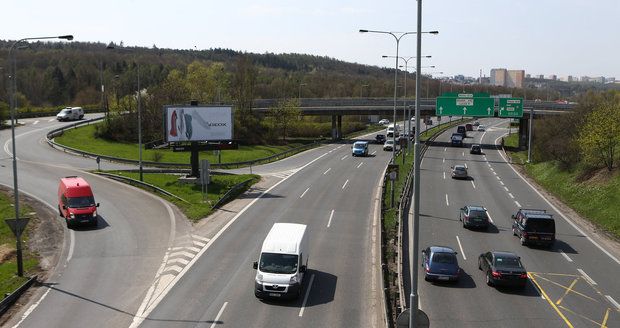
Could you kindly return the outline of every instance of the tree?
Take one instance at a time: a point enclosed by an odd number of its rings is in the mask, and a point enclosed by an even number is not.
[[[301,112],[299,108],[300,104],[298,99],[286,99],[280,101],[274,106],[269,109],[269,116],[268,120],[270,127],[275,131],[279,132],[283,140],[285,141],[290,127],[297,121],[301,114]]]
[[[603,102],[600,107],[594,110],[586,116],[585,123],[582,127],[578,139],[582,155],[587,163],[598,165],[602,164],[610,171],[613,169],[614,163],[617,159],[618,148],[620,145],[620,93],[618,93],[614,99]]]

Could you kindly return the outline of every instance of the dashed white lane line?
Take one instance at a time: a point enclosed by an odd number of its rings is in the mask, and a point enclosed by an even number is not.
[[[349,156],[347,155],[346,155],[342,157],[341,160],[343,160]]]
[[[53,122],[57,119],[51,119],[49,120],[47,121],[49,122]]]
[[[443,175],[443,179],[446,179],[446,175],[444,170]]]
[[[494,224],[494,222],[489,212],[487,210],[487,214],[489,218],[489,221]]]
[[[299,198],[303,198],[303,197],[307,192],[309,190],[309,186],[300,196]]]
[[[497,173],[494,171],[491,172],[496,176],[497,176]]]
[[[375,151],[370,154],[373,155],[374,155],[378,152],[376,151]]]
[[[476,188],[476,187],[473,180],[470,180],[471,183],[474,189]]]
[[[213,328],[220,323],[219,320],[225,309],[228,303],[229,302],[224,302],[223,306],[222,307],[218,313],[215,319],[210,327],[211,328]]]
[[[613,304],[616,308],[616,309],[620,311],[620,304],[613,299],[610,295],[605,295],[605,296],[609,302]]]
[[[467,163],[464,164],[466,169],[468,169]]]
[[[331,223],[334,213],[335,210],[332,210],[330,214],[330,215],[327,226],[329,228],[331,224]]]
[[[505,185],[504,187],[505,191],[508,192],[509,192],[509,190]]]
[[[445,163],[445,158],[443,158],[442,161],[442,163]]]
[[[465,154],[463,150],[462,155],[464,158],[465,156]]]
[[[445,147],[444,150],[445,153],[447,151],[447,147]]]
[[[491,164],[489,163],[486,164],[491,168]]]
[[[301,317],[303,316],[303,313],[305,309],[309,295],[313,282],[314,278],[314,274],[312,274],[310,278],[310,281],[308,285],[308,288],[304,297],[303,303],[298,316]]]
[[[364,163],[365,162],[360,162],[360,164],[356,167],[359,168],[364,164]]]
[[[467,259],[463,250],[463,249],[462,245],[458,236],[456,236],[457,242],[459,246],[459,248],[461,252],[461,254],[463,258],[463,260],[466,260]]]
[[[573,260],[566,254],[561,250],[560,249],[560,254],[569,262],[573,262]]]
[[[38,119],[37,121],[35,121],[34,120],[33,125],[35,125],[39,123]]]
[[[496,175],[497,180],[501,180],[501,178],[500,177]]]
[[[520,203],[517,201],[515,201],[516,206],[520,208],[522,207]]]
[[[345,188],[349,181],[348,178],[343,185],[342,188],[343,190]]]
[[[505,185],[503,181],[500,180],[499,182],[503,187]]]
[[[597,283],[590,277],[581,269],[578,268],[577,270],[582,276],[582,277],[592,285],[597,285]]]
[[[328,168],[323,174],[324,175],[326,175],[331,169],[332,168]]]
[[[508,193],[508,194],[513,200],[515,198],[513,194],[512,193]]]
[[[448,194],[445,195],[446,205],[449,206]]]

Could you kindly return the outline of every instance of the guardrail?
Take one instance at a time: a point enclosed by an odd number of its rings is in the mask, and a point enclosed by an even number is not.
[[[0,316],[2,316],[15,302],[36,280],[38,276],[33,276],[21,286],[13,292],[7,296],[3,298],[0,302]]]

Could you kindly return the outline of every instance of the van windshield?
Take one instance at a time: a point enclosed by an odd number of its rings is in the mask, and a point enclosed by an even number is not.
[[[555,227],[554,220],[550,219],[536,219],[528,218],[525,225],[525,230],[528,232],[536,232],[551,233],[555,233]]]
[[[260,265],[259,267],[260,271],[268,273],[291,274],[297,272],[298,260],[298,256],[290,254],[268,253],[262,253],[260,260]]]
[[[93,196],[86,196],[82,197],[72,197],[67,199],[67,206],[70,208],[75,208],[90,207],[95,206],[95,201]]]
[[[364,149],[365,147],[365,145],[363,144],[354,144],[353,147],[355,149]]]

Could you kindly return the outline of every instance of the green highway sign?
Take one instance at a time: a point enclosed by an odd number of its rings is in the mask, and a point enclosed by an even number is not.
[[[487,96],[478,97],[478,94],[450,94],[450,96],[436,97],[436,116],[463,116],[486,117],[490,117],[494,116],[494,109],[495,99]],[[454,95],[458,95],[455,98]]]
[[[523,116],[523,98],[499,98],[499,106],[498,117],[511,117],[509,118],[517,117],[519,118]]]

